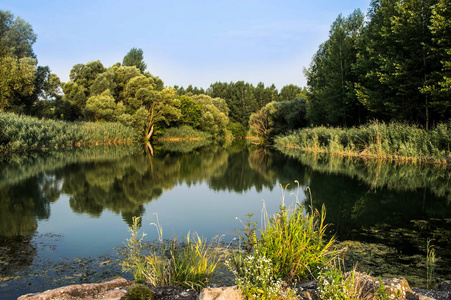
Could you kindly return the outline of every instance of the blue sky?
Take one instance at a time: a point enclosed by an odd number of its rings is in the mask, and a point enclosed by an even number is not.
[[[330,26],[340,13],[347,16],[359,7],[366,15],[370,0],[277,0],[182,0],[168,1],[140,0],[112,1],[100,0],[0,0],[0,9],[9,11],[30,23],[38,37],[34,49],[40,65],[48,65],[64,82],[69,80],[69,72],[73,65],[100,59],[105,67],[121,61],[125,55],[133,46],[144,50],[144,59],[151,73],[162,78],[166,86],[196,86],[205,88],[217,81],[226,82],[243,80],[255,84],[264,82],[265,86],[275,83],[278,89],[288,84],[304,86],[306,82],[302,69],[308,66],[319,45],[327,39]]]

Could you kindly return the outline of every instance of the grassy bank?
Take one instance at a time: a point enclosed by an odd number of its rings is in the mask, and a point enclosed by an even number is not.
[[[276,148],[296,148],[303,151],[319,153],[328,153],[333,155],[352,156],[361,156],[393,160],[399,160],[413,162],[429,162],[443,164],[451,164],[451,122],[439,124],[434,128],[428,131],[414,126],[397,123],[389,123],[372,122],[366,125],[355,128],[331,128],[322,126],[320,127],[302,129],[285,136],[280,136],[275,139]]]
[[[7,113],[0,111],[0,153],[4,154],[21,152],[42,151],[74,147],[75,146],[105,144],[110,144],[128,142],[132,142],[137,138],[133,128],[125,126],[119,123],[103,123],[79,122],[75,123],[51,120],[47,120]]]

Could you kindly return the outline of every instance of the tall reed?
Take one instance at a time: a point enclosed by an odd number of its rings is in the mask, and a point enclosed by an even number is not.
[[[430,162],[447,164],[451,163],[451,122],[438,124],[435,128],[427,131],[416,126],[398,123],[386,123],[374,121],[356,128],[331,128],[322,126],[313,128],[307,128],[299,130],[287,136],[280,136],[275,139],[276,147],[284,148],[288,147],[297,148],[304,151],[320,153],[328,153],[336,155],[351,156],[363,156],[387,159],[412,161],[413,162]]]
[[[80,145],[86,145],[105,144],[121,142],[131,142],[137,139],[134,129],[118,123],[109,123],[75,122],[75,123],[60,121],[39,119],[34,117],[13,114],[0,111],[0,153],[7,153],[37,151],[45,151],[55,149],[67,148]]]

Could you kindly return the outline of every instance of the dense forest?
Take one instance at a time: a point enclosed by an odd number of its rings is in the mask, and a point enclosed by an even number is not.
[[[256,135],[263,140],[272,142],[276,136],[289,133],[296,129],[315,126],[353,127],[363,125],[374,120],[385,122],[403,122],[428,130],[440,123],[450,122],[451,114],[451,5],[449,0],[373,0],[366,16],[358,9],[346,17],[339,15],[331,26],[328,40],[320,45],[309,67],[304,70],[308,86],[303,88],[292,84],[282,87],[279,93],[275,85],[265,86],[262,82],[255,86],[244,81],[230,82],[215,82],[206,89],[194,87],[167,87],[160,78],[148,72],[142,49],[132,48],[124,57],[122,61],[106,68],[99,60],[75,65],[70,72],[70,81],[63,82],[45,66],[39,66],[32,47],[37,37],[30,24],[8,11],[0,11],[0,113],[24,114],[41,118],[81,122],[118,122],[133,129],[141,137],[161,136],[166,132],[193,137],[193,132],[202,132],[201,137],[222,137]],[[184,128],[178,131],[167,131],[175,128]]]

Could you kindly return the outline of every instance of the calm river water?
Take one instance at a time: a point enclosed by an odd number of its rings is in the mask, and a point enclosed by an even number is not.
[[[115,248],[122,245],[129,235],[128,228],[133,216],[142,216],[142,230],[150,241],[156,238],[156,228],[149,224],[159,220],[166,238],[197,232],[208,239],[221,234],[224,241],[229,241],[237,236],[233,229],[241,229],[246,214],[253,213],[255,221],[260,221],[263,204],[270,214],[275,213],[283,201],[289,206],[298,199],[302,204],[320,207],[325,204],[327,211],[327,222],[331,223],[330,234],[336,234],[342,244],[348,246],[347,263],[349,267],[358,262],[359,268],[374,275],[406,277],[412,285],[422,287],[426,285],[426,246],[429,238],[437,254],[436,281],[451,279],[451,189],[450,184],[451,170],[437,166],[421,166],[354,159],[343,159],[258,148],[239,141],[229,141],[224,144],[182,143],[155,145],[153,156],[142,145],[86,148],[69,151],[13,158],[0,164],[0,299],[14,299],[23,293],[40,291],[64,284],[91,282],[121,275]],[[290,184],[285,192],[281,187]]]

